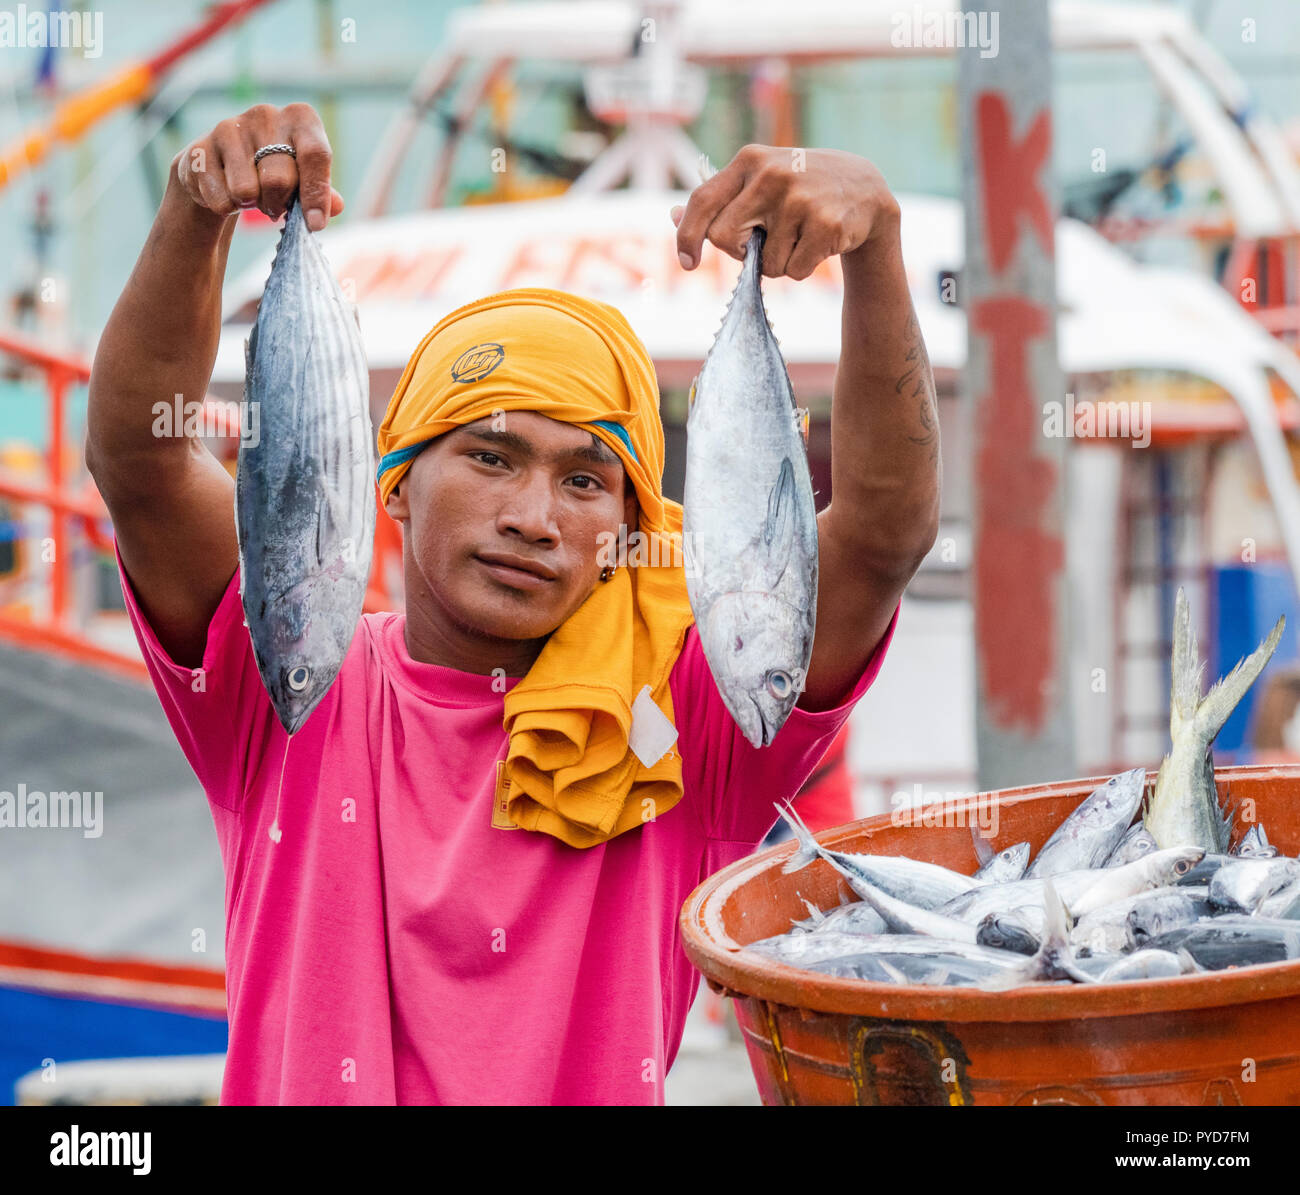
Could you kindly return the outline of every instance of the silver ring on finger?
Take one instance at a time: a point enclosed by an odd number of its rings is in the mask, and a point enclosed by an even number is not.
[[[296,158],[296,152],[293,146],[288,144],[268,144],[257,149],[253,157],[253,163],[255,167],[265,157],[274,154],[287,154],[292,157]]]

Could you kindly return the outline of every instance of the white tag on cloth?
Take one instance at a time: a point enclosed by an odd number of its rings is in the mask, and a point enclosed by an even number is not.
[[[629,733],[629,746],[645,767],[651,767],[661,759],[678,737],[677,728],[652,699],[650,686],[645,684],[631,706],[632,721]]]

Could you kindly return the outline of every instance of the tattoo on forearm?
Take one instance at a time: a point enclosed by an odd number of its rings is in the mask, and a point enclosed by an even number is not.
[[[900,395],[906,394],[914,398],[920,396],[926,388],[926,377],[929,365],[923,342],[920,338],[919,324],[913,310],[904,331],[904,338],[907,348],[903,359],[908,363],[902,374],[895,383],[895,392]]]
[[[910,442],[922,447],[931,446],[930,461],[934,462],[938,459],[939,439],[937,413],[934,403],[931,369],[916,315],[912,310],[904,331],[904,339],[907,346],[904,356],[907,365],[895,384],[895,392],[901,396],[918,401],[917,416],[921,434],[907,436]]]

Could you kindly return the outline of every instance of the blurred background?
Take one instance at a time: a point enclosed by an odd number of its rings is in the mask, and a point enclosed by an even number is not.
[[[686,394],[715,332],[738,266],[708,245],[697,271],[679,270],[669,210],[697,183],[700,152],[722,167],[746,142],[852,150],[875,161],[902,202],[905,265],[938,383],[945,487],[941,537],[910,588],[888,662],[803,799],[814,828],[980,788],[972,576],[977,485],[962,292],[965,236],[958,55],[939,30],[951,3],[572,0],[568,3],[291,0],[116,2],[96,8],[66,4],[56,48],[31,35],[41,3],[0,8],[0,671],[0,788],[103,791],[103,833],[0,826],[0,1100],[216,1100],[224,1040],[222,873],[205,801],[166,725],[125,622],[107,520],[82,463],[86,380],[97,337],[147,235],[173,156],[218,121],[256,103],[312,102],[323,114],[347,211],[322,237],[328,257],[361,314],[377,418],[413,346],[444,313],[480,295],[514,286],[551,285],[599,297],[623,309],[656,360],[668,448],[665,491],[681,500]],[[1141,426],[1074,432],[1065,446],[1066,686],[1058,696],[1074,728],[1064,772],[1084,776],[1158,763],[1168,743],[1169,643],[1175,588],[1185,586],[1211,677],[1224,673],[1285,612],[1289,626],[1274,660],[1215,743],[1218,763],[1300,760],[1300,677],[1296,641],[1300,472],[1300,15],[1289,0],[1053,4],[1051,67],[1052,152],[1041,182],[1056,204],[1057,343],[1064,409],[1113,402],[1141,415]],[[819,506],[830,500],[830,393],[839,351],[840,271],[834,258],[803,282],[765,280],[765,297],[800,403],[811,410],[810,459]],[[244,344],[278,234],[262,215],[243,213],[231,252],[221,349],[209,394],[209,446],[234,469]],[[730,1015],[702,999],[668,1084],[670,1102],[755,1102]],[[368,609],[400,608],[400,541],[381,515]]]

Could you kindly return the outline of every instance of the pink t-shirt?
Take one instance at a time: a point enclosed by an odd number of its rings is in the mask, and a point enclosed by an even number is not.
[[[490,677],[414,661],[406,651],[401,614],[364,615],[334,686],[289,746],[260,682],[241,608],[236,572],[211,620],[201,672],[174,664],[144,619],[122,569],[127,607],[165,713],[209,800],[224,861],[229,1048],[222,1091],[223,1104],[662,1104],[665,1080],[700,978],[679,946],[678,915],[685,898],[705,877],[754,850],[775,819],[772,802],[794,795],[879,669],[894,623],[843,705],[820,713],[795,710],[769,748],[751,748],[722,704],[693,626],[670,681],[684,772],[684,798],[656,820],[597,847],[576,850],[545,834],[491,826],[498,761],[506,757],[501,698]],[[279,845],[269,838],[283,764]]]

